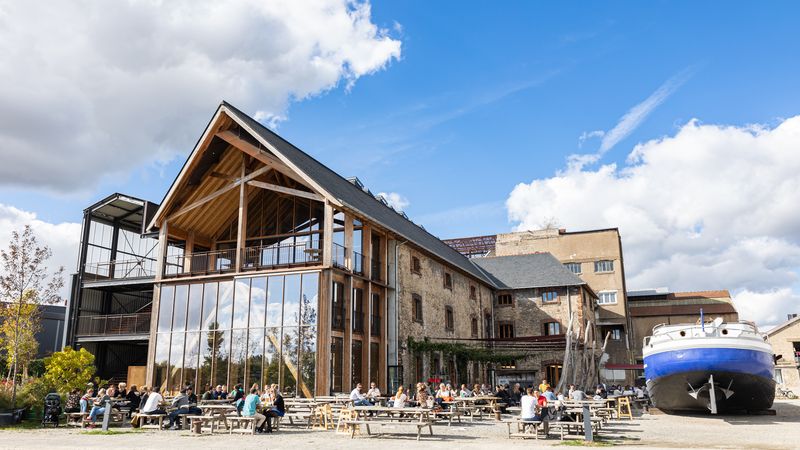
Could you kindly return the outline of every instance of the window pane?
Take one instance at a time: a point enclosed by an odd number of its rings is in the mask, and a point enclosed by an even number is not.
[[[352,351],[351,388],[355,388],[357,383],[363,383],[362,376],[363,378],[362,368],[363,370],[363,348],[362,341],[358,340],[352,340]]]
[[[229,385],[242,384],[246,391],[248,387],[245,379],[245,367],[248,348],[247,345],[247,330],[233,330],[232,338],[231,342],[232,346],[230,361],[229,378]]]
[[[171,329],[174,290],[174,286],[162,286],[160,293],[159,319],[158,324],[158,332],[169,332]]]
[[[299,324],[300,290],[300,275],[287,275],[285,278],[284,294],[283,321],[283,326],[296,326]]]
[[[333,329],[342,330],[344,326],[344,313],[345,315],[344,306],[344,284],[337,282],[333,282],[332,297],[332,309],[331,313],[332,327]]]
[[[170,346],[170,333],[159,333],[156,338],[155,353],[155,359],[154,363],[155,369],[154,385],[153,386],[155,390],[160,391],[166,388],[167,383],[168,366]]]
[[[184,369],[183,376],[183,385],[190,381],[195,386],[195,390],[199,392],[202,388],[202,386],[197,384],[196,378],[198,363],[200,333],[194,332],[188,332],[186,335],[186,340],[184,354],[184,361],[183,365]]]
[[[251,328],[259,328],[264,327],[266,310],[266,297],[267,277],[258,277],[251,280],[250,299],[250,310],[249,323]]]
[[[189,297],[187,321],[187,331],[195,331],[200,329],[201,316],[202,312],[202,298],[203,284],[193,284],[189,286]]]
[[[379,344],[375,342],[370,342],[370,382],[375,382],[378,384],[379,388],[383,385],[382,380],[379,380],[379,369],[380,365],[379,356]]]
[[[331,372],[332,376],[331,383],[331,393],[340,393],[343,389],[342,382],[343,384],[343,366],[344,362],[343,353],[343,339],[340,337],[333,337],[331,344]]]
[[[217,313],[217,320],[219,324],[219,329],[227,329],[231,328],[233,301],[233,281],[219,282],[219,289]]]
[[[262,328],[253,328],[249,330],[247,360],[247,386],[251,386],[253,383],[257,383],[263,387],[263,367],[264,345],[264,334],[265,330]]]
[[[200,333],[199,344],[199,362],[198,389],[200,389],[213,384],[212,375],[212,366],[214,346],[214,337],[215,333],[205,331]]]
[[[317,325],[318,294],[319,286],[319,274],[317,273],[302,274],[302,291],[301,320],[303,325]]]
[[[168,389],[170,392],[177,393],[181,388],[181,371],[183,364],[184,333],[172,333],[170,352],[170,365],[169,372]]]
[[[300,358],[301,364],[301,379],[308,391],[313,397],[315,390],[316,363],[317,335],[317,330],[315,326],[301,328],[302,348]],[[306,396],[306,390],[300,389],[299,395]]]
[[[279,354],[280,332],[280,328],[268,328],[265,333],[264,376],[267,384],[279,384],[279,371],[280,367]]]
[[[173,316],[173,326],[172,331],[184,331],[186,326],[187,301],[188,299],[188,285],[178,285],[175,289],[175,300]]]
[[[351,316],[352,328],[355,333],[363,333],[364,319],[363,290],[359,288],[354,288],[352,296],[352,311]]]
[[[281,388],[288,393],[296,393],[297,385],[299,361],[298,359],[299,353],[299,327],[283,327],[283,343],[281,353],[283,367],[280,369],[283,371]]]
[[[219,328],[216,322],[216,315],[217,293],[218,284],[214,282],[215,283],[205,283],[203,295],[203,307],[202,320],[203,322],[202,329],[207,330]]]
[[[249,277],[244,279],[239,279],[235,281],[234,307],[233,312],[233,328],[246,328],[248,323],[249,301],[250,281]]]
[[[282,309],[283,287],[283,276],[274,276],[268,278],[268,291],[266,317],[267,326],[281,326]]]
[[[230,342],[231,332],[228,330],[224,330],[215,332],[215,340],[214,344],[215,348],[215,366],[214,371],[215,375],[213,383],[228,386],[228,391],[233,387],[233,383],[229,384],[227,375],[230,352]]]

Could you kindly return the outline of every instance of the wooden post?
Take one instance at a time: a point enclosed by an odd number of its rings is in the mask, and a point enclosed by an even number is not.
[[[165,219],[162,223],[159,229],[159,241],[158,258],[156,266],[155,280],[159,281],[163,278],[166,267],[166,261],[168,245],[168,221]]]
[[[239,195],[238,226],[237,235],[236,271],[238,272],[242,269],[242,265],[244,253],[244,248],[246,244],[246,228],[247,212],[246,189],[246,183],[242,182],[239,186],[240,190]],[[241,180],[244,180],[246,176],[246,155],[242,154],[241,167]]]
[[[191,273],[192,267],[191,268],[193,249],[195,239],[195,235],[194,231],[189,231],[185,243],[183,269],[184,273]]]
[[[348,214],[345,214],[345,232],[344,236],[345,256],[345,266],[352,271],[356,267],[354,266],[353,243],[353,217]]]
[[[323,267],[330,267],[332,264],[332,255],[333,247],[332,243],[333,231],[333,206],[326,200],[324,207],[323,241],[322,246]]]

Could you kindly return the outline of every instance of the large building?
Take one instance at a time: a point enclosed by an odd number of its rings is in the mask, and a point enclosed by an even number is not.
[[[567,330],[571,328],[572,334],[592,340],[596,339],[595,315],[597,297],[587,283],[568,270],[554,257],[547,252],[527,255],[477,258],[472,260],[490,275],[498,288],[494,304],[495,338],[498,345],[525,350],[536,349],[529,357],[499,366],[496,370],[497,381],[502,383],[537,386],[543,377],[555,387],[561,379]]]
[[[280,383],[284,391],[307,396],[349,391],[356,382],[376,381],[383,390],[433,377],[459,382],[488,382],[493,369],[488,361],[472,361],[465,367],[446,352],[416,351],[408,344],[415,341],[457,342],[483,347],[494,338],[494,304],[499,274],[491,274],[371,194],[358,180],[343,178],[229,104],[221,103],[160,205],[116,193],[85,210],[79,264],[69,305],[67,343],[95,352],[101,377],[134,380],[172,391],[183,385]],[[566,293],[567,305],[584,301],[584,294]]]
[[[774,353],[777,357],[775,371],[775,381],[779,386],[790,389],[797,394],[800,393],[800,316],[792,314],[786,322],[772,329],[768,333],[769,339]]]
[[[609,357],[603,362],[605,379],[609,382],[633,382],[632,376],[626,372],[634,361],[628,316],[623,252],[620,234],[617,228],[569,232],[563,229],[550,228],[536,231],[527,231],[449,240],[445,241],[466,256],[473,258],[483,256],[503,256],[550,253],[570,271],[585,281],[597,297],[596,323],[600,340],[607,341],[605,351]]]

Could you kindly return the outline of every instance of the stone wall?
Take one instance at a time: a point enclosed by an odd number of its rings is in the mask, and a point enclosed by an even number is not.
[[[493,295],[489,286],[429,256],[409,244],[405,244],[398,249],[398,333],[400,348],[400,361],[403,384],[408,385],[422,380],[417,379],[417,355],[412,355],[407,348],[407,340],[410,335],[414,340],[433,339],[466,339],[487,337],[484,321],[486,313],[491,317]],[[440,355],[421,355],[423,379],[427,379],[435,375],[447,380],[454,380],[454,374],[449,373],[447,361]],[[470,364],[468,376],[459,373],[458,382],[487,382],[482,364],[474,374],[474,367]],[[423,311],[421,323],[413,319],[413,294],[419,295],[422,299]],[[447,305],[452,307],[454,317],[453,330],[446,329],[445,314]],[[412,273],[411,256],[419,258],[420,264],[420,273]],[[445,287],[445,272],[452,276],[452,290]],[[472,318],[477,320],[477,335],[473,335]],[[441,370],[432,367],[435,357],[439,361]],[[475,299],[470,299],[470,286],[475,287]]]
[[[782,386],[791,389],[795,394],[800,395],[800,360],[795,358],[794,343],[800,342],[800,320],[795,320],[786,326],[777,329],[775,333],[770,332],[768,337],[773,348],[773,353],[783,357],[776,364],[776,370],[780,370],[783,383]]]

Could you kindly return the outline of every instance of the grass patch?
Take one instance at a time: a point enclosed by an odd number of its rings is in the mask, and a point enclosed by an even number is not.
[[[614,443],[600,439],[593,440],[595,441],[589,442],[582,440],[566,440],[558,444],[564,446],[583,447],[610,447],[614,446]]]
[[[39,420],[28,419],[30,420],[23,420],[21,423],[17,424],[8,425],[0,426],[0,430],[8,431],[17,430],[27,430],[38,429],[42,428]]]

